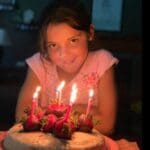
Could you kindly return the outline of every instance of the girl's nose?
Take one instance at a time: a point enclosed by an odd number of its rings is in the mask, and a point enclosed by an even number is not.
[[[67,55],[67,49],[64,47],[60,49],[60,57],[65,58]]]

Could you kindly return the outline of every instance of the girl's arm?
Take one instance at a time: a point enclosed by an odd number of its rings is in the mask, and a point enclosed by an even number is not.
[[[23,114],[23,112],[25,108],[25,107],[30,106],[31,106],[31,105],[33,94],[37,86],[41,84],[40,83],[34,72],[29,68],[27,74],[26,78],[20,91],[17,102],[16,109],[16,113],[15,115],[16,121],[19,121],[21,118]]]
[[[106,135],[110,135],[113,132],[116,120],[117,104],[117,96],[115,80],[114,73],[114,67],[111,67],[110,69],[105,72],[105,73],[100,79],[98,87],[98,105],[96,111],[93,113],[96,115],[94,115],[101,123],[95,128],[97,129],[102,133]]]
[[[112,134],[112,133],[114,129],[116,119],[117,103],[117,97],[115,84],[114,79],[114,69],[112,66],[110,69],[106,71],[104,75],[100,78],[100,80],[98,84],[98,105],[94,107],[92,107],[92,112],[93,116],[95,119],[100,121],[100,124],[94,127],[98,130],[103,134],[108,135]],[[85,113],[87,106],[88,105],[74,105],[75,109],[82,113]]]

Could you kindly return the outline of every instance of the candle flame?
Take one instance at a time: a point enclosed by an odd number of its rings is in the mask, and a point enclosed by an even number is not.
[[[34,99],[38,98],[40,90],[41,90],[41,87],[39,86],[37,86],[35,91],[33,95],[33,99]]]
[[[62,81],[59,86],[58,85],[57,91],[61,91],[65,85],[65,81]]]
[[[77,95],[78,90],[76,84],[73,84],[72,89],[72,91],[70,99],[70,103],[73,104],[75,102]]]
[[[33,95],[33,99],[37,98],[38,96],[38,92],[35,92]]]
[[[37,86],[36,88],[36,92],[40,92],[41,88],[41,86]]]
[[[92,89],[91,89],[89,91],[89,97],[88,104],[86,112],[86,117],[87,117],[91,110],[92,103],[91,103],[93,99],[94,94],[94,90]]]
[[[92,89],[90,89],[89,93],[89,97],[93,97],[94,95],[94,90]]]

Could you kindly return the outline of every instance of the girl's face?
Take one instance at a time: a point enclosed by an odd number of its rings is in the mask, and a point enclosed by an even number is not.
[[[47,45],[48,53],[49,57],[53,63],[54,63],[60,68],[66,72],[69,73],[75,73],[79,71],[87,56],[88,50],[88,34],[82,31],[76,30],[71,27],[65,23],[61,23],[59,24],[50,24],[47,29]]]

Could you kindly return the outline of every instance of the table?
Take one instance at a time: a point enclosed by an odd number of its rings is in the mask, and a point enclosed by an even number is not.
[[[137,141],[132,141],[132,142],[122,138],[122,139],[117,140],[115,141],[119,148],[119,150],[140,150],[137,143],[135,142]],[[0,150],[3,150],[2,145],[2,143],[7,133],[7,131],[0,131]],[[106,141],[112,140],[108,137],[104,137],[107,139]],[[116,150],[114,149],[108,149],[111,150]]]

